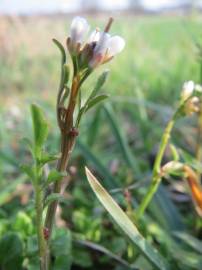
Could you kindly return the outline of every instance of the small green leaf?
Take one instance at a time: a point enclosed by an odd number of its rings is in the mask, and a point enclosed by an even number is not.
[[[69,65],[65,64],[63,66],[63,83],[65,86],[68,82],[70,74],[70,70]]]
[[[90,99],[94,98],[97,94],[106,81],[107,78],[109,73],[109,70],[105,70],[99,77],[93,90],[89,98]]]
[[[42,153],[42,155],[40,159],[39,160],[40,164],[43,165],[45,164],[59,159],[60,156],[58,155],[51,155],[44,153]]]
[[[54,39],[53,40],[54,44],[58,47],[61,53],[62,57],[62,64],[64,65],[66,61],[66,55],[65,50],[63,46],[58,40]]]
[[[78,127],[81,120],[83,114],[86,112],[92,107],[99,102],[107,98],[109,96],[107,95],[102,95],[96,96],[99,91],[105,82],[109,72],[108,70],[107,70],[103,72],[98,79],[94,89],[93,90],[89,97],[86,101],[82,108],[80,108],[80,104],[79,107],[79,111],[76,122],[76,127]],[[81,99],[81,96],[79,96],[79,99]],[[82,103],[79,100],[79,104]]]
[[[60,180],[67,175],[66,172],[59,172],[56,170],[51,170],[49,174],[47,180],[48,183],[56,182],[56,181]]]
[[[89,103],[88,101],[87,105],[85,109],[85,112],[87,112],[87,111],[98,103],[109,97],[109,95],[103,94],[100,95],[95,97],[89,100]]]
[[[35,178],[35,171],[33,167],[32,166],[23,164],[22,166],[21,164],[21,170],[27,174],[30,179],[30,180],[34,180]]]
[[[90,185],[97,197],[105,208],[113,218],[114,220],[131,240],[140,251],[150,262],[156,269],[163,270],[169,269],[166,264],[166,263],[163,258],[154,247],[152,247],[150,243],[146,241],[146,240],[140,233],[136,227],[115,201],[101,185],[98,181],[86,167],[86,174]]]
[[[48,134],[48,124],[44,116],[44,114],[43,112],[37,105],[33,104],[31,106],[32,119],[33,123],[34,135],[34,139],[36,151],[38,151],[43,145],[47,138]]]
[[[48,196],[47,197],[45,201],[44,208],[47,206],[51,203],[55,201],[66,203],[67,203],[67,200],[59,193],[53,193]]]

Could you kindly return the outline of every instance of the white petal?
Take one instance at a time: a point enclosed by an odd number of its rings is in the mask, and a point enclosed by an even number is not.
[[[108,51],[109,56],[113,56],[121,52],[125,46],[125,41],[122,37],[118,36],[114,36],[110,38],[107,43]]]
[[[88,38],[88,43],[94,42],[98,42],[101,36],[101,35],[100,31],[96,30],[94,30],[90,35],[89,40]]]
[[[89,29],[89,25],[86,19],[81,17],[75,17],[72,22],[71,25],[70,32],[70,36],[73,43],[77,43],[82,42],[85,35],[88,31]]]
[[[193,93],[195,86],[194,82],[192,81],[188,81],[184,83],[183,86],[182,91],[182,95],[183,99],[186,99],[190,97]]]
[[[101,54],[105,54],[106,51],[108,47],[108,42],[110,38],[110,34],[105,32],[102,32],[100,35],[100,39],[99,39],[95,48],[95,53],[98,54],[98,53]]]

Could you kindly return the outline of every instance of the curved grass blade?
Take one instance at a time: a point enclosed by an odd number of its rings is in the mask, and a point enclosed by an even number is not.
[[[134,270],[137,268],[135,268],[126,261],[119,256],[115,254],[109,250],[102,246],[96,243],[94,243],[90,241],[79,239],[75,239],[74,242],[81,245],[89,248],[95,250],[104,254],[115,261],[124,266],[128,268],[128,269],[132,269]]]
[[[119,206],[108,193],[101,185],[98,181],[86,167],[86,173],[88,181],[91,187],[95,193],[97,197],[105,208],[124,232],[130,239],[133,243],[139,250],[150,262],[155,268],[161,270],[165,270],[169,269],[164,260],[154,247],[152,247],[139,232],[135,225],[132,222]]]

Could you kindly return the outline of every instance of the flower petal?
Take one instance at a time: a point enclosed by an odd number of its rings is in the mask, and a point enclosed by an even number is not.
[[[99,41],[101,36],[101,32],[97,30],[94,30],[90,35],[89,40],[88,38],[88,43],[97,42]]]
[[[192,81],[186,81],[188,82],[184,82],[182,90],[182,97],[184,100],[190,97],[193,93],[195,86],[194,82]]]
[[[82,42],[85,35],[88,31],[89,29],[89,25],[86,19],[81,17],[75,17],[72,22],[71,25],[70,32],[70,36],[73,43],[80,43]]]
[[[108,54],[109,56],[113,56],[121,52],[125,46],[125,41],[122,37],[118,36],[114,36],[110,38],[107,43],[108,50]]]
[[[108,42],[110,38],[110,34],[105,32],[102,32],[100,35],[100,37],[96,45],[95,50],[94,49],[95,54],[105,54],[108,47]]]

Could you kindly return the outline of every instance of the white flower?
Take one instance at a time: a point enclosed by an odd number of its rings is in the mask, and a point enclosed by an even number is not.
[[[191,96],[192,95],[195,88],[195,85],[193,81],[188,81],[184,83],[182,89],[182,98],[185,100]]]
[[[114,36],[110,38],[107,43],[108,50],[107,52],[110,57],[115,55],[119,53],[124,49],[125,45],[125,41],[122,37],[118,36]]]
[[[98,40],[94,50],[95,55],[96,54],[105,54],[107,49],[108,40],[110,39],[110,34],[105,32],[101,32],[103,33],[100,33],[100,37],[99,40]]]
[[[75,17],[72,22],[71,24],[70,33],[70,37],[73,44],[82,43],[84,38],[87,33],[89,29],[89,25],[86,19],[81,17]]]
[[[109,33],[103,32],[101,34],[100,32],[99,38],[97,41],[97,43],[94,49],[93,57],[90,62],[89,64],[91,67],[95,67],[100,64],[104,63],[108,61],[114,56],[122,51],[125,45],[125,42],[123,38],[119,36],[113,36],[111,37]]]

